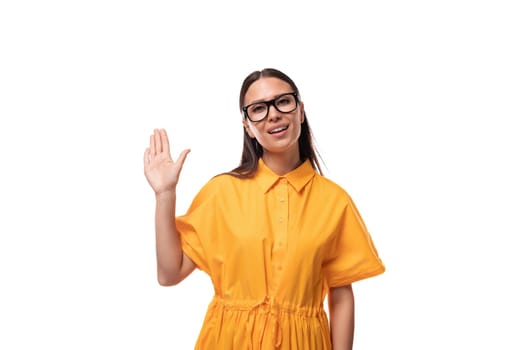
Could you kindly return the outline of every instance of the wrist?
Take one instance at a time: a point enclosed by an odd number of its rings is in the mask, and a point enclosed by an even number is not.
[[[155,192],[155,197],[157,201],[162,200],[171,200],[175,198],[176,197],[176,193],[174,189],[172,190],[168,190],[157,192]]]

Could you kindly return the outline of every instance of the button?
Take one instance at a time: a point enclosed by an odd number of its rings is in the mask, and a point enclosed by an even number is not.
[[[279,181],[283,184],[287,184],[287,182],[288,182],[286,178],[283,178]]]
[[[284,197],[279,197],[279,201],[282,202],[284,202],[285,201]]]
[[[279,219],[279,223],[282,223],[284,221],[282,217],[279,217],[278,221]]]

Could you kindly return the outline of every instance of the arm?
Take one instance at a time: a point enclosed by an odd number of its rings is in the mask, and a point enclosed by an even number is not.
[[[160,285],[174,285],[180,282],[195,269],[195,264],[183,252],[181,247],[180,236],[176,229],[175,220],[176,196],[176,187],[182,167],[189,150],[184,150],[175,163],[171,158],[168,138],[165,130],[156,130],[150,138],[150,147],[146,149],[144,156],[144,169],[145,175],[156,196],[155,223],[157,267],[157,277]]]
[[[352,350],[353,346],[354,332],[354,297],[351,284],[343,287],[331,288],[329,294],[329,299],[330,325],[333,350]]]
[[[176,195],[174,191],[171,193],[161,193],[156,195],[155,225],[156,239],[157,278],[160,285],[167,286],[176,285],[184,279],[195,269],[195,265],[191,259],[182,251],[179,232],[176,230],[175,219]]]

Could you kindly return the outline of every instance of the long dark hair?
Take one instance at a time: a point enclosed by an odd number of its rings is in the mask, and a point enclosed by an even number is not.
[[[237,177],[244,178],[252,177],[257,169],[258,163],[258,159],[262,156],[263,152],[262,147],[255,138],[251,138],[243,126],[244,135],[243,142],[243,149],[239,166],[232,170],[229,174]],[[319,161],[320,155],[314,145],[314,139],[305,113],[298,142],[301,162],[307,159],[311,162],[313,167],[319,174],[323,175]],[[299,101],[301,100],[298,88],[292,79],[282,72],[276,69],[271,68],[267,68],[260,71],[254,71],[245,78],[241,87],[239,99],[239,109],[242,111],[245,95],[250,86],[256,81],[262,78],[277,78],[289,84],[293,91],[297,94]]]

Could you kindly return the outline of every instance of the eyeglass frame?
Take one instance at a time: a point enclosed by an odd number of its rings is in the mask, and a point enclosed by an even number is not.
[[[281,113],[291,113],[297,110],[300,101],[297,92],[287,92],[289,93],[284,93],[277,96],[273,99],[268,101],[260,101],[252,103],[241,108],[243,112],[245,118],[249,119],[252,122],[260,122],[267,118],[269,114],[270,108],[272,106]],[[288,112],[284,112],[279,109],[275,103],[279,99],[287,95],[293,95],[296,105],[294,109]],[[250,118],[248,114],[247,109],[252,106],[257,104],[265,104],[267,107],[266,115],[260,119],[255,121]]]

